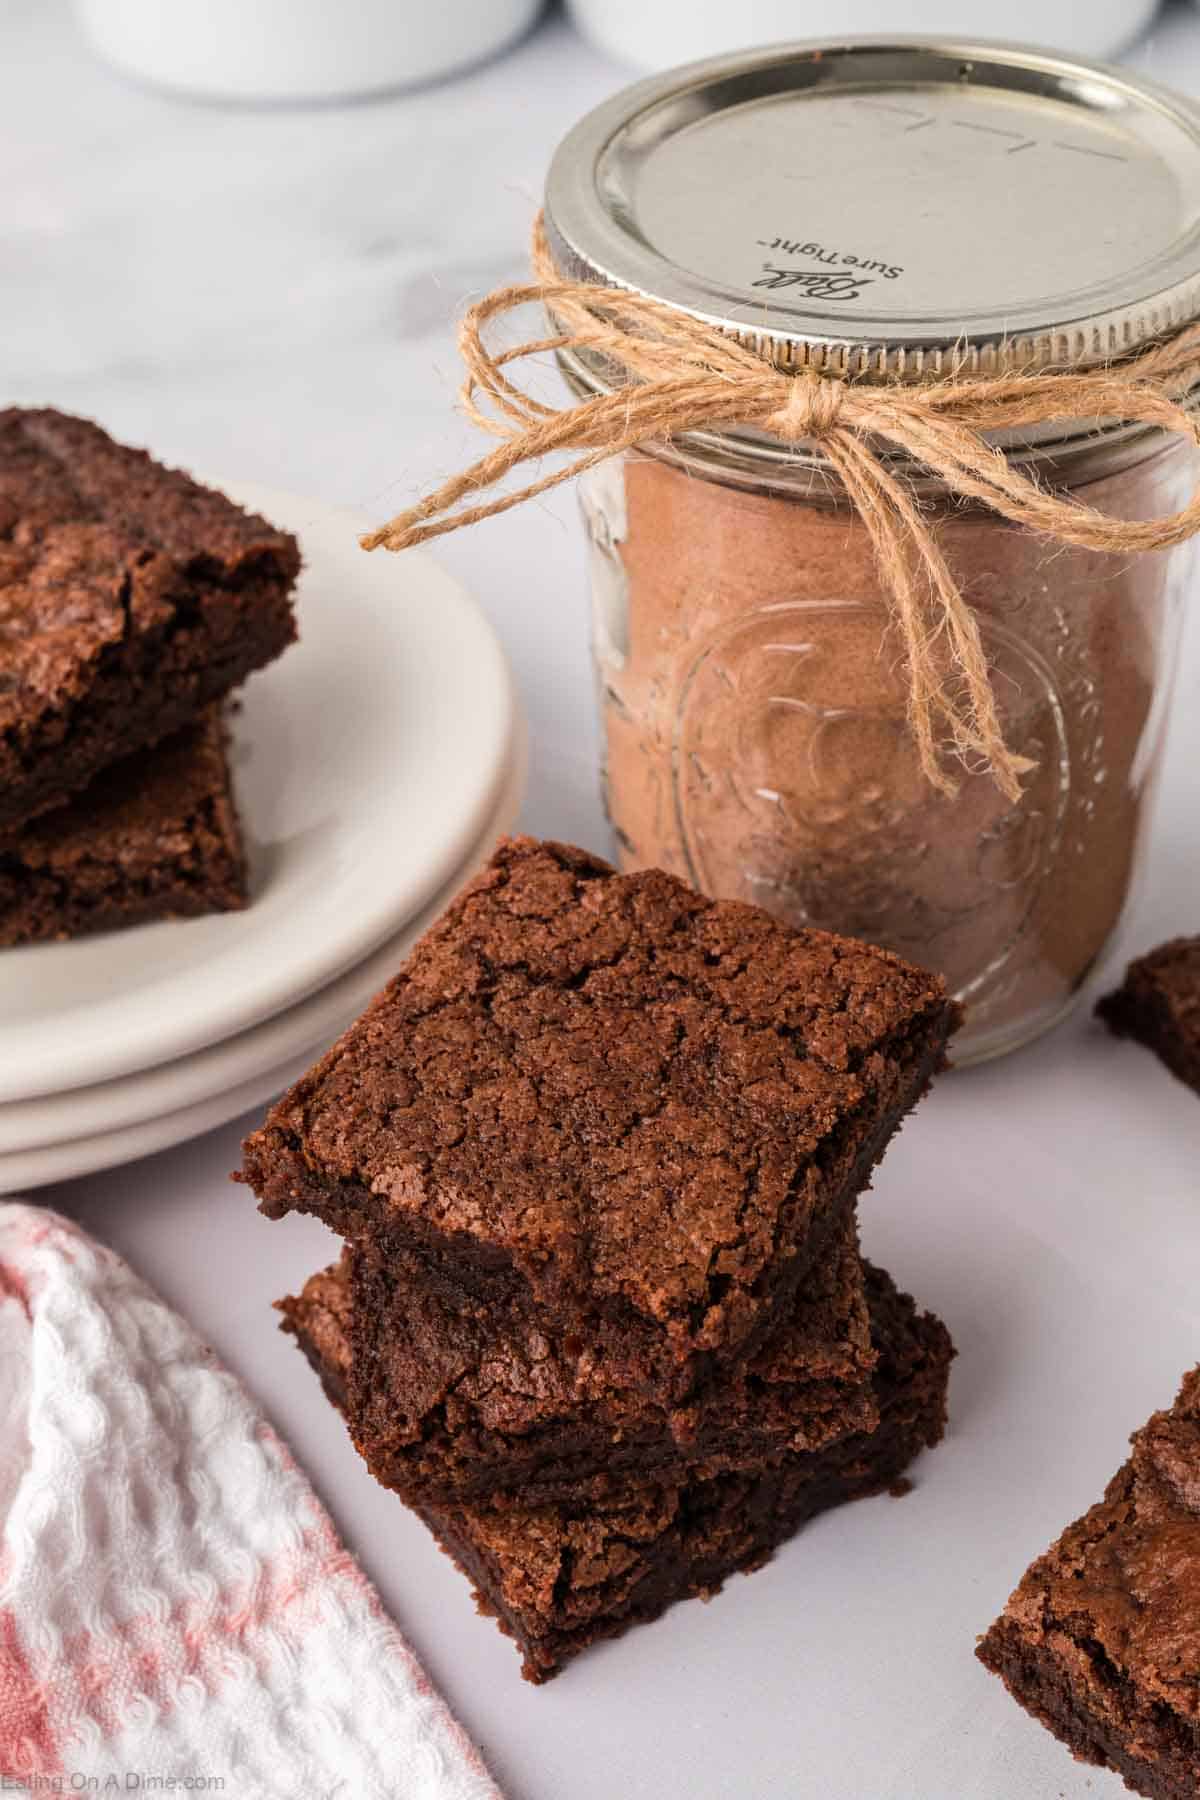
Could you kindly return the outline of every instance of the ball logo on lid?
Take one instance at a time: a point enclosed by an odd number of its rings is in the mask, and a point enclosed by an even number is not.
[[[764,273],[753,281],[752,285],[757,288],[798,290],[813,298],[826,299],[857,299],[865,287],[871,285],[871,280],[854,274],[834,275],[823,272],[780,268],[768,263],[764,267]]]
[[[967,42],[956,36],[781,45],[729,55],[698,69],[672,70],[613,97],[575,126],[555,155],[545,193],[550,242],[562,268],[585,282],[618,285],[722,327],[760,355],[776,340],[788,366],[799,360],[879,377],[1099,367],[1200,317],[1200,244],[1195,197],[1200,188],[1200,107],[1127,75],[1036,50]]]
[[[815,240],[805,241],[778,235],[755,240],[759,246],[790,258],[804,259],[824,265],[818,269],[789,267],[770,261],[762,262],[762,273],[750,282],[753,287],[778,291],[786,289],[817,299],[851,301],[860,298],[864,290],[881,279],[896,280],[904,273],[903,267],[879,259],[832,249]]]

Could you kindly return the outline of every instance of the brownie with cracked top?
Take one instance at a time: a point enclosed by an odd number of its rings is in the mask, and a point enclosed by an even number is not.
[[[77,798],[9,833],[0,833],[0,946],[8,947],[70,937],[158,919],[238,909],[247,902],[246,867],[227,760],[223,725],[215,707],[198,723],[102,772]]]
[[[589,1343],[551,1340],[527,1314],[511,1307],[503,1314],[468,1294],[451,1301],[424,1283],[419,1261],[407,1257],[385,1269],[362,1253],[346,1249],[338,1278],[352,1292],[353,1352],[347,1383],[345,1412],[357,1446],[377,1479],[415,1501],[518,1497],[520,1502],[607,1497],[655,1479],[764,1464],[790,1451],[817,1449],[841,1435],[872,1430],[878,1418],[870,1375],[875,1363],[856,1228],[851,1221],[823,1264],[808,1276],[788,1318],[747,1362],[733,1365],[691,1406],[665,1408],[630,1386],[617,1357]],[[286,1329],[298,1330],[297,1301],[281,1301]]]
[[[877,1362],[872,1378],[879,1421],[871,1432],[853,1431],[820,1450],[793,1453],[764,1468],[672,1483],[647,1482],[637,1494],[600,1506],[590,1501],[551,1506],[421,1505],[419,1515],[475,1586],[480,1610],[494,1615],[507,1635],[516,1640],[527,1679],[543,1683],[588,1645],[655,1618],[678,1600],[715,1593],[730,1574],[756,1569],[809,1519],[836,1504],[899,1487],[904,1472],[923,1448],[935,1446],[944,1432],[949,1363],[955,1351],[943,1324],[897,1291],[887,1275],[865,1263],[868,1302]],[[341,1405],[352,1360],[353,1302],[343,1270],[336,1268],[312,1279],[290,1308],[292,1327],[335,1403]]]
[[[271,1110],[263,1127],[246,1140],[242,1173],[270,1217],[307,1210],[384,1263],[399,1253],[420,1256],[426,1280],[452,1294],[466,1290],[493,1305],[531,1305],[549,1334],[619,1340],[631,1383],[676,1402],[768,1333],[847,1214],[895,1130],[940,1066],[959,1012],[940,979],[868,945],[786,925],[755,906],[709,900],[660,870],[621,876],[596,857],[567,845],[508,839],[354,1026]]]
[[[295,539],[182,473],[162,467],[143,452],[117,444],[93,423],[48,410],[0,409],[0,830],[9,830],[85,788],[102,769],[194,721],[203,710],[280,653],[296,636],[291,596],[301,562]]]
[[[1200,1791],[1200,1371],[1198,1367],[1186,1376],[1172,1408],[1155,1414],[1132,1439],[1132,1454],[1110,1483],[1101,1502],[1067,1528],[1054,1546],[1028,1569],[1001,1616],[980,1641],[977,1653],[1023,1707],[1064,1742],[1078,1760],[1110,1767],[1147,1800],[1193,1800]]]
[[[1116,1035],[1133,1038],[1155,1052],[1178,1079],[1200,1094],[1200,937],[1179,937],[1164,944],[1130,964],[1121,987],[1098,1002],[1096,1011]]]

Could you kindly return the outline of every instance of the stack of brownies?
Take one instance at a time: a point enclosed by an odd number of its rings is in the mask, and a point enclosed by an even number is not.
[[[520,838],[506,842],[366,1013],[246,1140],[243,1174],[269,1216],[311,1211],[347,1240],[341,1261],[280,1305],[373,1473],[418,1512],[522,1650],[527,1677],[542,1682],[577,1651],[760,1563],[809,1516],[842,1501],[895,1486],[917,1452],[942,1436],[951,1345],[945,1329],[859,1256],[855,1203],[891,1136],[939,1067],[958,1011],[939,981],[882,950],[785,925],[755,907],[709,901],[661,871],[622,876],[582,850]]]
[[[245,870],[218,705],[246,676],[278,655],[296,635],[291,598],[301,559],[295,540],[188,478],[112,441],[98,426],[50,411],[0,410],[0,947],[24,944],[153,918],[228,909],[245,904]]]

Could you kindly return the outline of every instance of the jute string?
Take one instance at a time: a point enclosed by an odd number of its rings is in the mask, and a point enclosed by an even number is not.
[[[980,503],[1014,523],[1065,545],[1124,555],[1167,549],[1200,531],[1200,484],[1182,511],[1139,522],[1110,518],[1066,494],[1046,490],[981,434],[1084,419],[1105,425],[1138,423],[1199,441],[1196,423],[1179,400],[1200,376],[1200,324],[1128,359],[1088,370],[940,379],[916,385],[851,383],[815,371],[785,372],[715,329],[640,294],[560,279],[539,217],[533,235],[533,282],[502,286],[470,308],[460,326],[459,347],[467,370],[460,397],[468,417],[501,440],[498,447],[361,541],[364,548],[401,550],[513,508],[633,446],[703,429],[755,425],[788,442],[815,442],[839,478],[869,534],[905,654],[910,722],[925,775],[941,791],[952,794],[958,785],[946,766],[948,752],[969,769],[988,769],[1008,799],[1019,799],[1021,776],[1034,766],[1004,743],[977,617],[960,590],[910,483],[889,467],[875,446],[891,447],[937,477],[951,495]],[[553,407],[538,400],[504,372],[514,362],[556,351],[580,351],[603,358],[619,383],[612,391]],[[556,330],[495,352],[485,340],[496,320],[530,303],[541,304]],[[571,452],[571,461],[511,491],[479,498],[519,467],[555,452]]]

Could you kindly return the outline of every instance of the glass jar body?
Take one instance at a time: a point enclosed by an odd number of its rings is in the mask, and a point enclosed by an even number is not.
[[[709,894],[761,903],[788,920],[866,938],[943,972],[968,1010],[955,1061],[1002,1054],[1061,1018],[1119,923],[1141,855],[1195,546],[1130,559],[1063,547],[981,512],[927,497],[943,550],[980,623],[1007,742],[1036,763],[1018,803],[1007,802],[987,773],[963,770],[953,799],[936,791],[923,776],[907,725],[905,671],[865,528],[842,498],[805,468],[753,475],[652,446],[592,470],[580,488],[591,557],[594,651],[604,729],[606,802],[623,868],[666,867]],[[1111,517],[1142,518],[1179,509],[1196,483],[1196,448],[1182,440],[1142,437],[1122,450],[1065,458],[1048,478]]]

